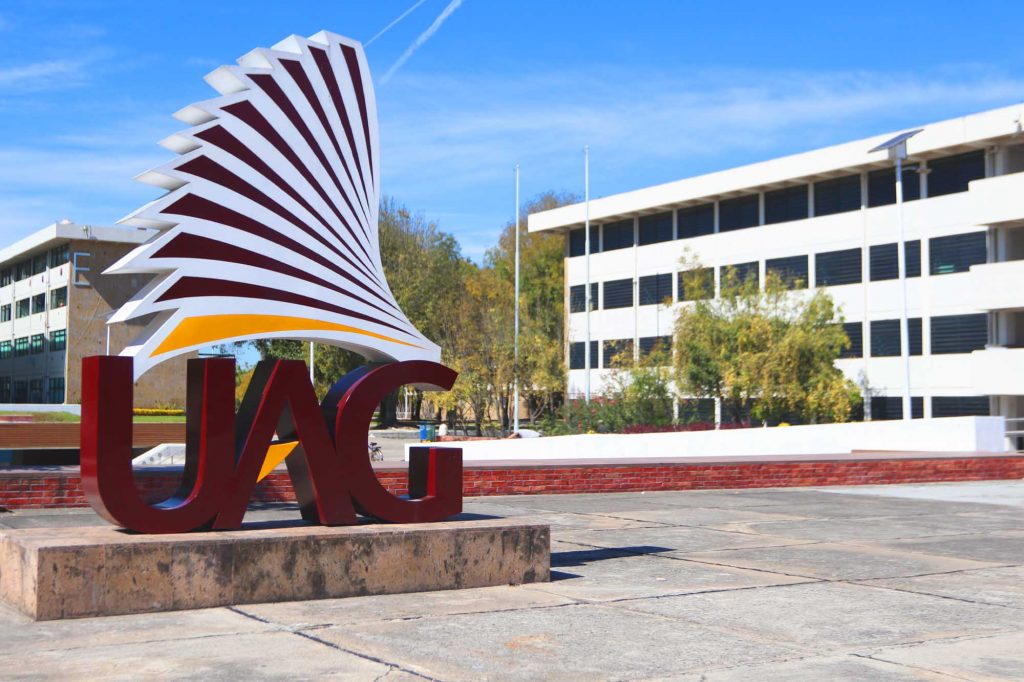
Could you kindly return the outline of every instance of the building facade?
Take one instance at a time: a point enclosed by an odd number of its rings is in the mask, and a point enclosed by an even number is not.
[[[120,352],[150,320],[145,319],[107,326],[107,317],[132,297],[151,278],[146,275],[103,275],[106,268],[153,235],[152,231],[130,228],[96,227],[63,221],[49,226],[0,251],[0,404],[13,403],[78,404],[81,396],[80,368],[83,356]],[[185,382],[184,357],[166,362],[146,373],[136,386],[135,405],[141,407],[169,405],[183,406]]]
[[[637,356],[671,339],[676,309],[703,292],[683,288],[684,257],[701,264],[701,278],[717,296],[723,271],[732,265],[741,276],[757,277],[762,286],[769,271],[811,288],[824,287],[841,307],[852,346],[837,365],[863,389],[868,419],[901,418],[904,377],[900,333],[902,295],[898,277],[897,243],[899,228],[893,164],[884,152],[868,151],[893,135],[885,135],[590,201],[591,241],[589,261],[592,298],[590,321],[591,390],[600,394],[608,378],[610,359],[623,348]],[[999,415],[1024,418],[1024,108],[1015,106],[928,125],[910,141],[903,179],[912,416]],[[568,393],[579,395],[585,386],[586,307],[585,205],[577,204],[530,215],[529,230],[566,233],[565,290]],[[709,418],[717,407],[706,401],[690,401],[689,407]]]

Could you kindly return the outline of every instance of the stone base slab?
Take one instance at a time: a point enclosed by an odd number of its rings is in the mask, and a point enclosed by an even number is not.
[[[0,531],[0,599],[36,620],[48,620],[215,607],[230,605],[453,589],[548,581],[550,572],[550,531],[548,525],[487,519],[404,525],[367,524],[349,527],[293,526],[168,535],[137,535],[112,527],[19,529]]]

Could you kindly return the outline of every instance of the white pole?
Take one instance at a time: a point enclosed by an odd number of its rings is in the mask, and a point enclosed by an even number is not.
[[[519,432],[519,331],[520,323],[519,319],[520,297],[520,233],[519,210],[520,200],[519,196],[520,172],[518,163],[515,168],[515,294],[514,315],[515,319],[514,342],[514,388],[513,407],[514,423],[513,428],[514,432]]]
[[[591,247],[590,238],[589,153],[588,144],[584,149],[585,216],[585,331],[584,359],[585,363],[585,402],[589,405],[591,397],[591,356],[590,352],[591,338],[591,286],[590,259]]]
[[[109,322],[105,324],[106,328],[106,350],[105,354],[109,356],[110,354],[110,347],[111,337],[110,326]]]
[[[310,341],[309,354],[309,376],[311,384],[315,383],[314,382],[314,342]]]
[[[912,418],[912,408],[910,378],[909,343],[908,302],[906,283],[906,268],[905,245],[903,199],[902,176],[902,160],[906,153],[906,143],[902,142],[894,151],[896,165],[895,169],[896,177],[896,197],[899,235],[898,244],[898,272],[902,297],[900,325],[900,349],[904,373],[904,388],[902,400],[903,419],[908,420]]]

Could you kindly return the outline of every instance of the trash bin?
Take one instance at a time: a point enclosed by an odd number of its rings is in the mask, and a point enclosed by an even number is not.
[[[428,426],[426,422],[421,422],[419,425],[419,439],[421,443],[427,440],[427,428]]]
[[[432,424],[428,424],[426,427],[426,441],[431,442],[436,441],[436,425]]]

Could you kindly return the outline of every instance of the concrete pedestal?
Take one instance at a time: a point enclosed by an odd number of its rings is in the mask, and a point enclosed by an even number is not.
[[[0,531],[0,599],[36,620],[47,620],[214,607],[227,605],[453,589],[548,581],[550,569],[550,531],[547,525],[490,519],[409,525],[370,524],[350,527],[297,526],[171,535],[134,535],[112,527],[22,529]]]

